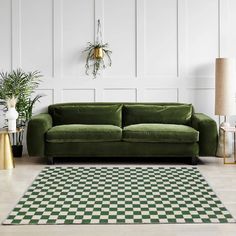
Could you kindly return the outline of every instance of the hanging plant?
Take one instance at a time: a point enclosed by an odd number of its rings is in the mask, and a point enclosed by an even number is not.
[[[89,41],[88,45],[84,51],[87,55],[85,69],[86,67],[86,74],[89,75],[90,73],[91,70],[92,72],[93,76],[95,79],[97,75],[101,69],[105,69],[107,66],[111,66],[112,64],[111,55],[112,51],[110,49],[109,51],[108,43],[103,43],[102,40],[102,36],[101,29],[100,20],[98,20],[97,33],[96,41],[94,44],[90,42]]]

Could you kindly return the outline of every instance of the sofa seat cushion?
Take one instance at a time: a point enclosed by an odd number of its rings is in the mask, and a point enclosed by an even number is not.
[[[135,124],[137,125],[132,125],[124,127],[123,132],[123,139],[124,141],[133,142],[152,142],[173,143],[193,143],[198,141],[198,137],[199,137],[198,131],[188,126],[183,125],[165,124]]]
[[[46,135],[46,141],[49,142],[59,143],[70,142],[95,142],[120,141],[122,138],[122,130],[120,127],[111,125],[86,125],[73,124],[69,125],[63,125],[55,126],[48,131]]]

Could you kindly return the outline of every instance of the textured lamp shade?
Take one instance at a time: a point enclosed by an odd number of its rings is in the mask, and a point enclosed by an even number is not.
[[[235,82],[236,78],[235,67],[235,61],[234,59],[224,58],[218,58],[216,59],[215,76],[215,114],[225,116],[230,115],[234,115],[236,110],[235,107],[236,106],[235,101]]]

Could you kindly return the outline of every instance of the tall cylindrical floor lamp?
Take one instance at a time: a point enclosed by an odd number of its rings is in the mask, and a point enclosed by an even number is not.
[[[223,126],[225,127],[230,125],[227,121],[227,117],[231,115],[234,115],[236,110],[235,97],[235,92],[236,70],[235,72],[236,66],[235,59],[227,58],[218,58],[216,59],[215,74],[215,114],[219,116],[219,123],[220,123],[220,116],[225,116],[224,117],[224,121],[223,123],[219,124],[219,128]],[[219,140],[217,152],[217,156],[223,156],[223,136],[220,129],[219,134]],[[230,138],[228,136],[226,142],[228,143],[227,147],[227,154],[230,155],[232,151],[230,147],[231,147],[231,143]]]

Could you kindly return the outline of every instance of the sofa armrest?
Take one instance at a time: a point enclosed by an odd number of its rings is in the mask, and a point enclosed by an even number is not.
[[[201,113],[194,113],[192,119],[192,127],[198,131],[199,131],[199,154],[202,156],[215,156],[216,154],[217,147],[218,141],[218,136],[217,125],[215,121],[213,119],[206,115]]]
[[[48,130],[52,127],[52,117],[48,114],[40,114],[32,117],[28,124],[27,133],[27,146],[28,152],[30,156],[42,156],[43,158],[45,151],[45,135]]]

